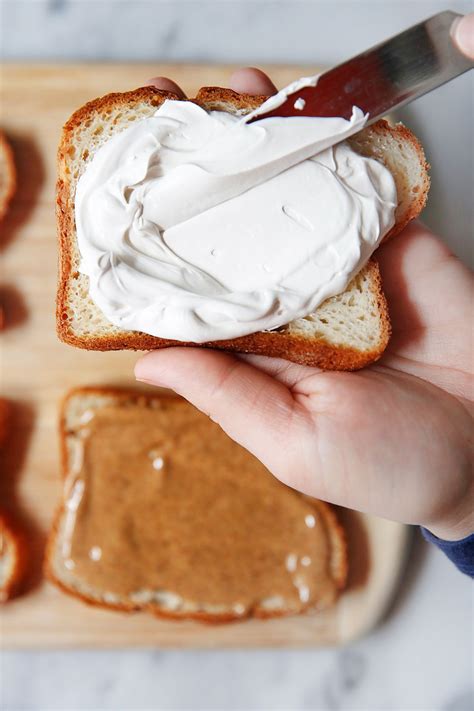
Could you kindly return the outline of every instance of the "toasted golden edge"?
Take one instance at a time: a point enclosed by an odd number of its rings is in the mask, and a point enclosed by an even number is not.
[[[396,223],[383,239],[384,242],[399,234],[406,226],[410,222],[415,219],[420,215],[426,204],[430,187],[430,179],[429,174],[430,166],[426,159],[423,146],[413,132],[402,123],[392,124],[385,119],[381,119],[374,123],[364,130],[374,134],[385,135],[389,133],[397,137],[400,142],[409,143],[417,155],[422,171],[422,183],[413,199],[410,209],[405,214],[400,217]]]
[[[11,411],[11,407],[9,403],[6,399],[0,397],[0,451],[4,445],[5,445],[10,427]]]
[[[218,624],[245,620],[251,618],[267,619],[307,613],[311,609],[309,606],[295,612],[291,610],[270,611],[257,606],[241,616],[236,613],[177,612],[165,611],[155,604],[117,603],[107,603],[89,596],[65,584],[54,572],[54,557],[61,520],[64,510],[64,502],[62,498],[56,511],[47,542],[44,563],[44,576],[63,592],[91,606],[125,612],[147,612],[160,619],[181,620],[187,619],[209,624]],[[71,400],[86,395],[115,397],[117,406],[143,401],[162,400],[172,400],[187,403],[183,398],[175,395],[161,394],[157,395],[126,388],[85,386],[72,389],[67,393],[62,402],[59,424],[61,455],[61,475],[64,482],[68,471],[68,457],[66,439],[68,432],[66,425],[66,411]],[[330,563],[331,573],[338,589],[342,590],[346,583],[348,567],[346,539],[344,531],[333,509],[330,505],[318,500],[311,500],[322,519],[329,538],[333,555]]]
[[[130,92],[109,94],[88,103],[76,111],[64,126],[58,154],[57,209],[59,248],[59,275],[56,314],[57,332],[60,340],[70,345],[89,350],[147,350],[173,346],[195,346],[244,353],[251,353],[283,358],[297,363],[329,370],[357,370],[379,359],[388,344],[391,330],[387,305],[382,289],[380,275],[376,261],[373,257],[367,268],[371,269],[375,278],[376,288],[375,295],[380,309],[381,325],[381,340],[375,349],[363,351],[342,346],[336,346],[322,339],[313,340],[294,334],[274,332],[258,332],[244,337],[201,344],[164,339],[133,331],[127,331],[111,336],[78,337],[70,328],[67,310],[67,293],[69,280],[78,277],[72,270],[71,245],[74,238],[74,205],[70,195],[67,173],[67,155],[75,130],[91,113],[119,106],[125,103],[129,106],[146,100],[157,107],[166,99],[180,99],[176,95],[150,87],[143,87]],[[193,101],[207,109],[222,108],[222,102],[228,102],[235,110],[250,110],[259,106],[268,97],[239,94],[231,90],[214,87],[203,87]],[[387,121],[381,121],[371,127],[372,131],[395,132],[403,139],[411,142],[420,158],[421,164],[427,167],[422,147],[414,135],[403,125],[392,126]],[[394,226],[386,238],[394,236],[412,219],[420,213],[424,206],[429,185],[429,180],[426,173],[424,189],[420,190],[411,210],[402,221]]]
[[[3,535],[8,539],[11,546],[11,553],[13,557],[13,563],[10,575],[5,584],[0,587],[0,604],[4,603],[21,593],[23,583],[28,564],[28,550],[27,541],[23,532],[19,527],[14,517],[10,512],[4,511],[0,511],[0,529],[3,529]]]
[[[5,535],[9,540],[12,548],[13,564],[11,574],[5,585],[0,586],[0,603],[3,603],[20,593],[27,567],[28,557],[28,548],[27,541],[23,532],[18,525],[14,516],[9,511],[3,510],[0,513],[0,529],[3,529]],[[0,398],[0,450],[5,446],[10,427],[11,409],[10,403],[5,398]]]
[[[3,155],[5,160],[6,170],[5,183],[6,181],[6,191],[2,201],[0,203],[0,220],[2,220],[7,211],[12,198],[16,190],[17,180],[17,176],[13,152],[10,144],[3,131],[0,130],[0,151]]]

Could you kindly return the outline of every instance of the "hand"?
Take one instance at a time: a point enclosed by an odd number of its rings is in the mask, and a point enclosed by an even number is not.
[[[474,13],[471,13],[455,21],[452,33],[452,37],[459,50],[470,58],[474,60]]]
[[[377,251],[394,333],[386,353],[377,364],[356,373],[324,372],[282,360],[257,356],[238,356],[196,348],[170,348],[148,353],[136,363],[136,379],[175,390],[211,417],[234,439],[260,459],[272,473],[289,486],[320,499],[403,522],[422,524],[442,539],[460,539],[472,531],[472,381],[469,374],[472,366],[472,339],[469,327],[474,294],[472,275],[427,228],[417,222]],[[232,76],[229,86],[238,91],[253,94],[270,94],[276,89],[267,76],[255,69],[241,69]],[[154,85],[184,95],[181,89],[167,79],[152,79]]]

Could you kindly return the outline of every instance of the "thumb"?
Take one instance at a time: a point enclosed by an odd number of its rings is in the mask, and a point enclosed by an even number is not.
[[[455,24],[452,31],[452,36],[455,43],[461,52],[470,58],[474,60],[474,13],[471,13],[459,19]]]
[[[234,356],[200,348],[184,348],[176,347],[151,352],[142,357],[135,366],[135,375],[138,380],[158,386],[170,388],[185,398],[219,424],[230,437],[250,451],[271,471],[277,474],[283,451],[286,458],[297,456],[292,450],[290,431],[298,409],[290,390],[281,382]]]

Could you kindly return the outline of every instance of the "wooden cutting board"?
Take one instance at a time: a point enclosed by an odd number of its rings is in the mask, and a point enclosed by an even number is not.
[[[81,384],[133,384],[132,368],[137,356],[132,353],[94,353],[74,349],[60,343],[55,336],[54,307],[56,273],[56,248],[54,206],[55,154],[61,126],[73,110],[86,101],[106,92],[125,90],[139,86],[151,75],[172,76],[192,96],[200,85],[225,85],[233,68],[224,66],[115,64],[27,65],[3,65],[1,80],[2,101],[0,124],[12,141],[18,172],[18,190],[8,215],[1,227],[2,274],[0,281],[1,300],[6,311],[6,330],[1,334],[2,392],[13,404],[12,433],[6,452],[0,485],[0,498],[16,511],[28,534],[31,546],[31,573],[26,594],[2,608],[0,625],[1,645],[8,648],[73,646],[96,647],[128,646],[191,647],[227,647],[342,644],[364,633],[377,622],[395,591],[407,549],[408,529],[398,524],[341,511],[348,530],[351,567],[348,589],[334,609],[314,615],[267,621],[251,621],[213,628],[196,623],[160,621],[142,614],[128,616],[88,607],[64,595],[41,579],[41,561],[45,537],[60,493],[57,427],[58,402],[69,388]],[[315,69],[313,67],[268,67],[278,87]]]

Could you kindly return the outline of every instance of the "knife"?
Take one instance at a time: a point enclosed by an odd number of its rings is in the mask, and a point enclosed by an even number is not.
[[[278,116],[341,117],[350,120],[353,106],[357,106],[368,115],[367,125],[377,120],[389,111],[396,109],[431,91],[474,67],[474,62],[459,51],[450,37],[454,21],[463,15],[450,11],[445,11],[437,14],[320,75],[315,86],[308,86],[287,95],[286,99],[277,107],[249,118],[248,123],[267,118]],[[295,108],[295,101],[302,99]]]
[[[284,95],[269,98],[269,103],[243,117],[242,122],[250,124],[263,118],[294,116],[351,118],[353,106],[357,106],[368,118],[364,125],[370,124],[391,110],[401,106],[454,78],[473,67],[474,63],[457,50],[451,38],[453,22],[463,16],[448,10],[436,15],[321,75],[317,81],[310,77],[312,84],[293,92],[290,85]],[[196,181],[194,174],[188,174],[187,181],[180,184],[181,194],[187,197],[180,202],[178,214],[173,196],[176,188],[172,181],[162,186],[160,205],[159,225],[162,230],[168,229],[226,200],[233,198],[260,183],[262,178],[251,173],[242,175],[239,183],[232,182],[226,189],[224,185],[226,175],[222,176],[219,192],[212,182],[213,173],[205,174],[208,183]],[[314,145],[310,142],[295,146],[291,153],[275,156],[270,169],[265,172],[265,181],[316,153]],[[360,130],[360,122],[325,141],[324,148],[329,147]],[[168,200],[166,190],[170,193]]]

